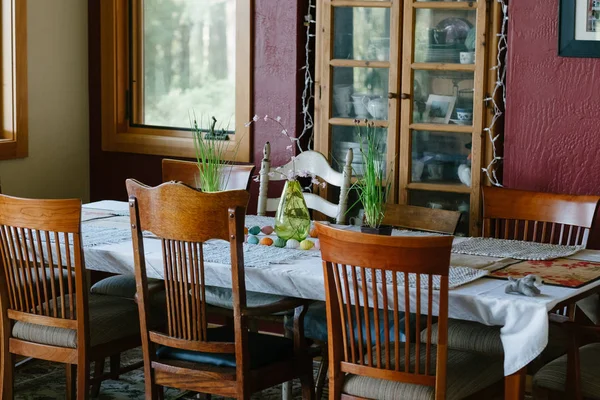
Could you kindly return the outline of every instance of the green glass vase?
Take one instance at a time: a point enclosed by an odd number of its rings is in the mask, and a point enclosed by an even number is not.
[[[285,184],[279,205],[276,213],[274,229],[278,237],[286,240],[293,239],[300,241],[304,240],[309,234],[311,222],[310,217],[302,191],[302,188],[299,182],[295,180],[288,180]]]

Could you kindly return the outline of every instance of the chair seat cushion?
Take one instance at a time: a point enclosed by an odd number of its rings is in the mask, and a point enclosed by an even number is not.
[[[310,305],[305,317],[304,322],[305,337],[324,342],[328,341],[326,306],[325,302],[315,302]],[[404,312],[400,312],[398,316],[400,341],[406,341]],[[371,341],[370,345],[374,345],[376,340],[375,330],[374,315],[373,309],[369,309],[369,313],[371,332]],[[395,333],[394,317],[392,312],[388,312],[389,334],[390,340],[394,341]],[[379,334],[382,342],[383,342],[385,335],[383,320],[384,316],[384,310],[379,310],[380,330]],[[361,333],[363,340],[363,344],[366,344],[366,326],[363,321]],[[293,320],[289,319],[286,323],[286,330],[293,330]],[[416,328],[416,321],[412,313],[410,325],[412,329]],[[358,329],[354,325],[354,337],[358,340]],[[411,334],[412,342],[415,337],[416,329]],[[420,318],[424,325],[426,325],[426,318]],[[353,306],[351,312],[354,317],[355,310]],[[361,321],[363,320],[361,314]]]
[[[250,362],[250,368],[254,369],[290,358],[294,353],[293,340],[282,337],[251,332],[248,332],[248,343]],[[227,367],[236,368],[235,354],[228,354],[208,353],[185,350],[163,346],[157,350],[158,359],[175,360],[207,364],[219,367]],[[208,341],[221,342],[235,342],[234,333],[233,329],[229,327],[210,328],[207,333]]]
[[[205,289],[206,303],[210,305],[227,309],[233,309],[233,293],[232,289],[212,286],[206,286]],[[285,299],[288,297],[276,295],[257,292],[253,292],[247,291],[246,294],[247,307],[256,307],[265,306]]]
[[[447,364],[447,399],[462,399],[475,393],[503,379],[503,358],[492,357],[474,353],[449,350]],[[399,399],[416,400],[432,400],[436,397],[434,387],[348,374],[345,380],[342,391],[347,394],[359,397],[382,400],[395,400]],[[424,373],[426,354],[426,347],[421,344],[420,357],[420,365],[421,373]],[[416,345],[411,344],[410,359],[411,371],[414,371],[416,356]],[[436,347],[432,346],[432,360],[431,375],[435,375],[436,355]],[[401,369],[405,364],[405,348],[401,344],[400,355]],[[391,369],[395,369],[395,350],[391,348]]]
[[[600,399],[600,381],[598,378],[600,375],[600,364],[598,361],[600,358],[600,343],[591,343],[580,348],[580,360],[581,382],[582,393],[585,398]],[[543,388],[556,391],[564,392],[566,387],[567,356],[563,355],[541,368],[533,377],[533,383],[534,387]]]
[[[134,301],[115,297],[89,294],[89,316],[90,346],[92,347],[119,339],[139,334],[138,306]],[[14,338],[47,345],[71,348],[77,348],[77,332],[74,330],[21,322],[14,323],[12,334]]]
[[[489,326],[475,322],[459,320],[449,320],[448,325],[448,348],[464,351],[470,351],[488,355],[503,356],[504,352],[503,345],[500,336],[500,327],[496,326]],[[566,353],[568,344],[568,337],[564,330],[554,324],[550,324],[549,331],[549,340],[548,345],[541,355],[541,359],[544,363],[554,359],[559,356]],[[438,324],[432,325],[432,342],[437,343]],[[421,331],[421,340],[426,342],[427,330]]]
[[[120,297],[131,299],[135,298],[136,292],[136,283],[134,275],[116,275],[101,280],[93,285],[90,290],[91,293],[105,295]],[[148,284],[149,288],[153,288],[155,286],[164,286],[164,280],[148,278]]]

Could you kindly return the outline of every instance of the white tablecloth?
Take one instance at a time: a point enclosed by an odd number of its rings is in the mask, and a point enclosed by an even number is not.
[[[513,374],[528,364],[541,353],[548,343],[548,312],[554,309],[557,304],[579,294],[589,292],[600,285],[600,279],[579,289],[574,289],[552,286],[543,286],[541,295],[533,298],[506,294],[504,290],[507,281],[497,279],[483,278],[452,290],[449,295],[449,318],[474,321],[488,325],[501,326],[501,338],[505,352],[504,370],[506,375]],[[267,268],[246,268],[246,290],[318,300],[325,300],[322,262],[318,256],[296,260],[287,264],[274,264]],[[134,266],[131,240],[119,243],[85,247],[86,269],[122,274],[132,274]],[[148,276],[156,278],[163,278],[162,254],[160,241],[155,239],[144,239]],[[230,265],[211,263],[206,263],[206,284],[216,286],[231,287]],[[489,257],[453,254],[451,264],[455,266],[467,266],[475,268],[485,268],[502,260]],[[101,209],[125,213],[129,210],[126,202],[102,201],[85,205],[84,208]],[[85,222],[99,225],[129,227],[129,217],[116,217]],[[600,251],[585,250],[570,257],[590,261],[600,261]]]

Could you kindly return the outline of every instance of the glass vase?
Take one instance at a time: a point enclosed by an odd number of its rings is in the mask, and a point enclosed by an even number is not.
[[[295,180],[288,180],[285,184],[276,214],[275,219],[275,224],[274,228],[277,236],[285,240],[294,239],[300,241],[304,240],[309,234],[311,222],[310,217],[302,191],[302,188],[299,182]]]

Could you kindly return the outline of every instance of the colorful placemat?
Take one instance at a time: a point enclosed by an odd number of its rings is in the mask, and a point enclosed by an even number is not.
[[[531,274],[535,274],[543,280],[544,284],[572,288],[579,288],[585,285],[600,279],[600,263],[596,262],[560,258],[555,260],[525,261],[518,262],[499,269],[491,273],[489,277],[504,279],[508,279],[508,277],[520,278]]]

